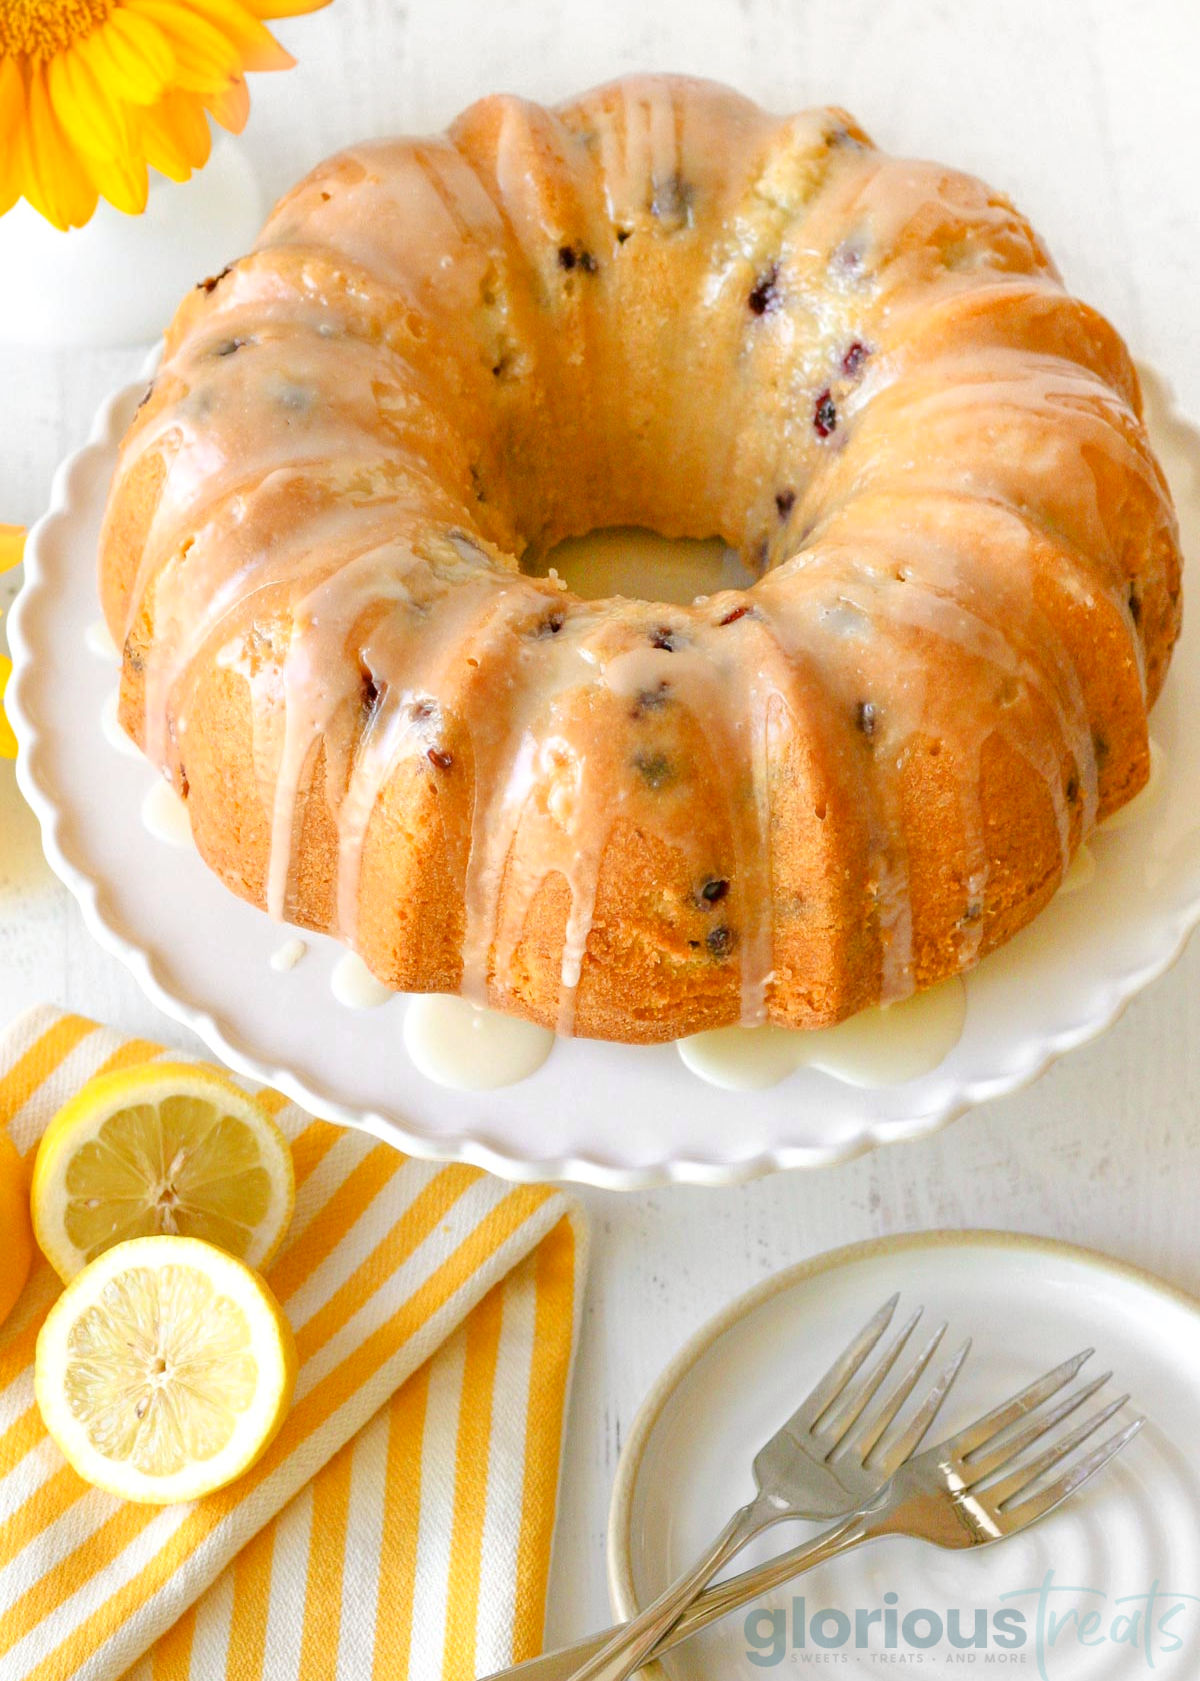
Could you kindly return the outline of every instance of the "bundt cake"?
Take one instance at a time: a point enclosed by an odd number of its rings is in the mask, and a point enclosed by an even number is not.
[[[817,1028],[967,969],[1029,921],[1054,892],[1082,838],[1147,778],[1147,719],[1178,631],[1180,561],[1171,498],[1142,428],[1137,378],[1117,332],[1065,290],[1042,242],[1006,198],[954,169],[888,157],[839,109],[777,119],[720,85],[658,75],[621,80],[551,111],[509,96],[478,102],[442,137],[361,144],[325,162],[279,203],[253,251],[194,289],[171,324],[160,368],[123,444],[101,542],[103,610],[123,651],[122,724],[186,801],[199,853],[233,890],[281,919],[340,936],[393,988],[458,993],[568,1032],[645,1043],[739,1021]],[[758,580],[681,607],[635,599],[583,600],[539,567],[559,539],[616,524],[726,540]]]

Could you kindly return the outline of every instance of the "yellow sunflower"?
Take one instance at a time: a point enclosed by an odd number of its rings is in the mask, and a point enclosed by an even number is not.
[[[24,527],[0,524],[0,574],[16,566],[22,558],[25,536]],[[3,710],[3,696],[11,671],[11,660],[0,655],[0,757],[16,758],[17,743]]]
[[[289,68],[294,62],[261,21],[317,10],[329,0],[0,0],[0,215],[23,197],[60,230],[80,226],[90,219],[100,195],[132,215],[146,207],[148,165],[174,180],[185,180],[208,160],[210,145],[209,115],[233,133],[242,130],[249,108],[245,72]]]

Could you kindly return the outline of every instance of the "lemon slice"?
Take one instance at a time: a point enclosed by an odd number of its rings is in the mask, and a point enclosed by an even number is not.
[[[27,1174],[21,1158],[8,1135],[0,1131],[0,1325],[7,1318],[23,1290],[30,1268],[33,1251],[33,1236],[30,1223]]]
[[[70,1464],[86,1481],[128,1500],[156,1504],[192,1500],[226,1485],[251,1467],[270,1444],[288,1412],[298,1361],[291,1329],[262,1277],[222,1250],[196,1239],[165,1236],[136,1239],[107,1250],[70,1283],[49,1313],[37,1340],[34,1390],[45,1425]]]
[[[231,1081],[211,1068],[186,1064],[150,1063],[95,1078],[58,1112],[42,1138],[34,1170],[32,1194],[34,1229],[39,1245],[65,1283],[113,1244],[150,1235],[183,1235],[213,1243],[254,1267],[264,1267],[278,1248],[292,1215],[295,1179],[288,1144],[268,1113]]]

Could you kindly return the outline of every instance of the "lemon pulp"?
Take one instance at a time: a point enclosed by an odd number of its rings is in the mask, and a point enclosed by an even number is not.
[[[108,1283],[100,1300],[77,1319],[67,1339],[68,1364],[64,1384],[67,1402],[95,1450],[109,1460],[126,1461],[148,1476],[164,1476],[212,1458],[230,1443],[239,1417],[254,1399],[259,1377],[247,1320],[240,1307],[190,1267],[168,1266],[156,1269],[135,1267]]]
[[[294,1337],[285,1315],[261,1276],[222,1250],[196,1239],[167,1235],[135,1239],[107,1250],[75,1276],[51,1309],[39,1333],[35,1361],[35,1394],[46,1428],[78,1475],[122,1498],[162,1505],[199,1498],[228,1484],[255,1464],[279,1431],[290,1405],[298,1364]]]
[[[66,1282],[108,1249],[125,1242],[155,1236],[181,1236],[209,1243],[259,1269],[269,1262],[286,1232],[294,1201],[294,1176],[289,1146],[268,1110],[216,1070],[196,1065],[152,1063],[96,1077],[58,1112],[40,1143],[33,1179],[34,1225],[39,1245]]]
[[[234,1115],[217,1115],[213,1103],[186,1095],[125,1109],[102,1124],[96,1137],[80,1147],[67,1168],[64,1226],[72,1244],[87,1261],[112,1244],[143,1235],[186,1235],[208,1241],[241,1258],[247,1257],[255,1230],[269,1212],[273,1183],[262,1162],[258,1141],[250,1127]]]

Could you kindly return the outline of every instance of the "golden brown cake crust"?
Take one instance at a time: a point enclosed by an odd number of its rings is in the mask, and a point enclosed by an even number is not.
[[[198,850],[231,889],[282,918],[341,936],[389,986],[459,992],[567,1032],[648,1043],[742,1020],[816,1028],[965,970],[1023,926],[1054,892],[1082,838],[1147,779],[1147,720],[1180,626],[1180,556],[1171,499],[1142,427],[1137,377],[1116,331],[1065,291],[1041,242],[1006,199],[953,169],[886,157],[840,110],[776,119],[725,88],[681,77],[624,79],[552,111],[499,95],[470,108],[443,137],[361,145],[325,162],[277,206],[253,251],[188,296],[171,326],[160,371],[124,442],[101,543],[103,611],[124,650],[121,718],[187,802]],[[756,586],[680,607],[628,600],[582,601],[518,565],[565,536],[624,523],[727,540],[760,576]]]

